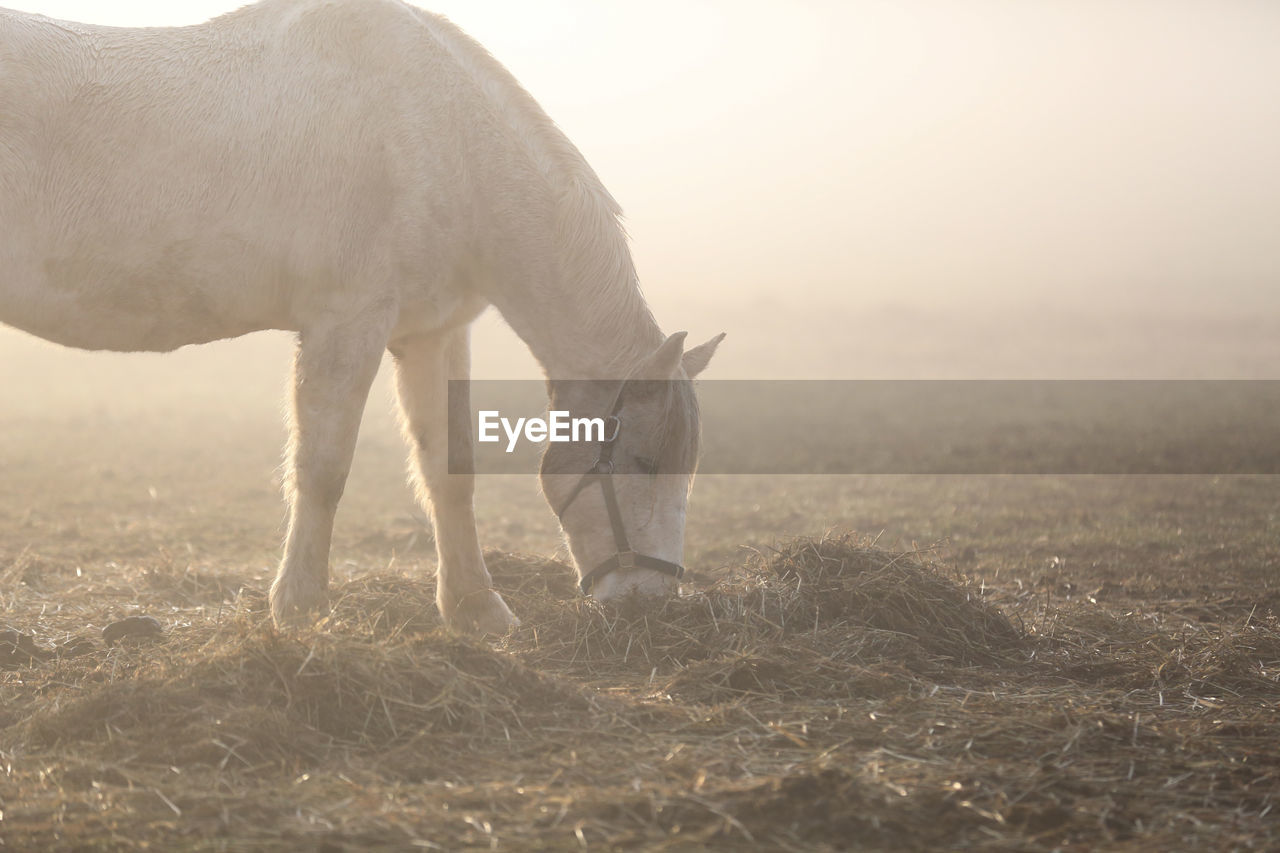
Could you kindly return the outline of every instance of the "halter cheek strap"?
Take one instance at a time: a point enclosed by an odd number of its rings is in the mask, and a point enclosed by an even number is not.
[[[556,516],[562,520],[570,506],[590,483],[600,482],[615,542],[616,553],[583,576],[579,586],[584,594],[589,594],[592,587],[607,575],[615,571],[637,568],[648,568],[679,579],[686,573],[684,567],[669,561],[636,552],[631,548],[618,502],[613,479],[615,468],[612,456],[621,427],[620,413],[625,382],[606,420],[606,429],[612,427],[610,434],[601,440],[596,462],[582,477],[556,511]]]

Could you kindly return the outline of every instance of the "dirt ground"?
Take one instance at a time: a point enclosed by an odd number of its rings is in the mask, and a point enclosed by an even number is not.
[[[477,504],[494,579],[525,623],[505,640],[482,644],[443,633],[433,607],[432,538],[404,483],[403,452],[384,405],[372,405],[334,538],[333,613],[312,631],[278,634],[263,609],[282,526],[277,467],[284,434],[273,410],[247,391],[184,383],[181,401],[44,408],[32,402],[77,393],[71,371],[59,382],[25,389],[0,418],[0,599],[0,749],[0,848],[18,850],[696,849],[1275,849],[1280,843],[1280,715],[1279,478],[1263,476],[812,476],[700,476],[690,510],[685,595],[657,610],[602,609],[576,595],[553,518],[529,477],[481,476]],[[163,633],[104,643],[102,628],[138,614],[153,617]]]

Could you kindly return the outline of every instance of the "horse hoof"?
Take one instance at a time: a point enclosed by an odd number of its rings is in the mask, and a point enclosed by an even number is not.
[[[270,605],[274,624],[280,629],[305,627],[314,623],[320,615],[326,611],[328,606],[325,590],[309,591],[290,584],[277,584],[272,587],[270,594]]]
[[[519,625],[520,621],[512,612],[498,593],[491,590],[485,590],[480,594],[467,597],[449,609],[442,608],[446,626],[451,630],[461,633],[479,636],[504,636],[511,630]]]

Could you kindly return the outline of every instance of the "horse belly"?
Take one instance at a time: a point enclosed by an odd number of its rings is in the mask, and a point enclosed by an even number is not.
[[[114,241],[87,231],[74,240],[50,240],[57,227],[29,227],[39,224],[30,220],[0,237],[0,321],[51,341],[78,348],[123,351],[168,351],[184,345],[237,336],[276,325],[280,319],[280,286],[267,263],[255,261],[251,252],[235,239],[153,241],[118,233]]]

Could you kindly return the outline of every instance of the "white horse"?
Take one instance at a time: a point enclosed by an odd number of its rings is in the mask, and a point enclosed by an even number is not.
[[[270,604],[277,623],[293,622],[325,605],[332,523],[348,472],[365,401],[384,349],[392,352],[413,478],[434,522],[438,553],[438,605],[448,625],[460,630],[501,633],[517,621],[493,587],[475,533],[472,476],[449,473],[447,384],[469,373],[468,325],[486,305],[494,305],[554,379],[674,379],[664,383],[550,383],[553,407],[605,416],[615,404],[622,428],[608,447],[561,446],[543,458],[542,489],[560,516],[575,563],[596,598],[672,591],[682,554],[685,511],[697,433],[697,408],[687,380],[704,369],[720,338],[685,352],[683,332],[664,337],[642,298],[615,203],[580,154],[503,67],[451,23],[397,0],[265,0],[196,27],[136,29],[90,26],[0,9],[0,320],[51,341],[87,349],[157,352],[271,328],[297,332],[287,481],[288,529]],[[655,463],[662,476],[612,478],[606,472],[652,471]]]

